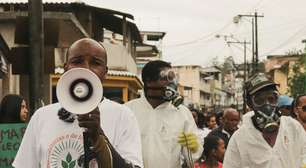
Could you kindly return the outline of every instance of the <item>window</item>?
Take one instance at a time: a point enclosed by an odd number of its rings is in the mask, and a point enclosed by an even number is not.
[[[123,93],[122,88],[108,87],[104,87],[103,90],[103,94],[106,98],[110,99],[117,98],[121,98],[122,100],[123,96]]]
[[[192,87],[184,86],[184,96],[190,98],[192,98]]]

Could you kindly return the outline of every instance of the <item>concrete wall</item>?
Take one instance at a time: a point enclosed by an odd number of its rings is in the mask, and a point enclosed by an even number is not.
[[[187,66],[182,66],[180,67],[176,67],[174,68],[179,77],[179,83],[183,86],[192,88],[192,92],[191,97],[187,97],[191,100],[191,102],[195,104],[199,104],[200,99],[199,86],[199,70],[197,67]],[[184,96],[186,96],[185,94]]]
[[[15,35],[15,23],[12,21],[1,21],[0,26],[0,32],[3,37],[9,48],[11,48],[16,45],[14,43]]]
[[[8,66],[8,72],[7,76],[2,79],[2,94],[1,98],[5,96],[7,94],[11,93],[15,94],[19,94],[20,93],[19,80],[20,82],[19,75],[13,75],[12,72],[12,67],[10,63]],[[0,32],[3,37],[9,48],[11,48],[15,46],[14,42],[15,34],[15,23],[11,21],[4,21],[6,22],[1,22],[0,27]]]
[[[202,78],[200,80],[200,89],[204,92],[209,93],[210,91],[210,87],[209,80],[204,80],[206,79]]]
[[[116,45],[104,43],[108,53],[108,65],[110,69],[123,70],[131,72],[136,74],[137,70],[136,63],[131,54],[131,52],[128,52],[127,48],[121,44]],[[29,100],[29,90],[28,88],[31,83],[28,79],[28,75],[11,75],[11,70],[6,79],[2,80],[2,95],[0,94],[1,97],[7,93],[13,93],[20,94],[24,96],[26,100]],[[62,47],[64,48],[69,47],[72,42],[80,38],[84,37],[80,31],[75,28],[71,21],[60,21],[60,27],[58,47]],[[0,32],[10,48],[17,46],[14,42],[15,36],[15,20],[10,21],[1,21],[0,26]],[[51,101],[51,90],[52,88],[50,84],[50,75],[46,74],[44,77],[45,90],[44,91],[44,103],[48,105]],[[57,50],[55,53],[56,61],[57,59],[56,65],[61,66],[62,62],[65,61],[63,57],[65,52]],[[3,85],[7,83],[7,86]]]
[[[1,98],[0,101],[5,95],[10,94],[20,94],[20,89],[19,84],[20,80],[19,75],[12,75],[11,72],[11,66],[9,63],[9,69],[8,74],[1,79],[0,80],[1,85],[0,98]]]
[[[298,61],[298,56],[290,56],[286,57],[284,56],[282,57],[276,57],[266,60],[265,63],[266,72],[273,72],[272,75],[273,79],[275,83],[279,84],[278,91],[279,89],[280,94],[288,94],[289,90],[288,85],[289,83],[288,78],[289,78],[294,75],[293,70],[292,70],[294,65],[296,64],[296,61]],[[288,63],[288,73],[281,70],[280,68],[283,66],[287,66]]]
[[[274,73],[274,82],[278,84],[279,84],[278,90],[280,94],[287,94],[288,88],[288,78],[287,74],[286,74],[279,70],[275,70]]]
[[[26,100],[28,103],[30,98],[29,95],[29,84],[31,83],[28,78],[28,75],[13,75],[12,72],[12,67],[10,63],[8,73],[6,77],[2,79],[2,93],[1,98],[7,94],[11,93],[15,94],[19,94],[23,96]],[[4,21],[0,23],[0,32],[6,42],[10,48],[17,46],[14,42],[15,34],[15,23],[12,21]],[[50,78],[48,74],[47,73],[44,77],[45,88],[44,93],[45,96],[44,100],[45,104],[49,104],[50,102],[50,92],[49,90],[51,89],[49,84],[50,82]]]
[[[120,44],[113,44],[106,42],[103,43],[103,44],[106,49],[108,56],[108,61],[107,66],[108,64],[109,69],[122,70],[131,72],[135,74],[137,74],[137,68],[135,60],[133,59],[131,54],[127,51],[126,47]]]
[[[179,81],[180,85],[193,88],[192,89],[192,94],[190,98],[191,102],[198,106],[204,106],[210,105],[210,100],[206,100],[202,95],[201,97],[201,92],[210,93],[210,83],[208,80],[206,83],[202,75],[202,78],[201,75],[201,67],[199,66],[176,66],[174,68],[179,76]]]

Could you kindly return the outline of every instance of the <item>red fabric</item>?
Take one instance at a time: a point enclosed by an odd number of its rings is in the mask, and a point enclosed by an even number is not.
[[[207,167],[204,162],[200,164],[199,163],[195,163],[194,166],[194,168],[207,168]],[[223,168],[223,167],[221,162],[218,162],[218,168]]]

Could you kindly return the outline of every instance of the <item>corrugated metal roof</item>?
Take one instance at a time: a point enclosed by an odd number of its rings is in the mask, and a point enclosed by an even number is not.
[[[99,7],[89,1],[85,0],[42,0],[44,4],[48,6],[65,5],[78,5],[84,7],[88,7],[99,12],[106,12],[110,14],[115,14],[125,16],[130,19],[134,20],[134,16],[130,14],[123,12],[118,11],[110,9],[103,8],[99,6]],[[28,1],[29,0],[0,0],[0,4],[7,5],[12,4],[17,6],[20,5],[27,5]]]
[[[222,72],[220,70],[213,66],[214,67],[206,67],[202,69],[202,72],[206,73],[205,72],[207,73],[212,72]]]
[[[85,9],[89,9],[97,14],[97,17],[102,18],[106,21],[104,22],[111,22],[108,24],[104,24],[104,26],[111,26],[109,27],[104,27],[111,30],[117,33],[122,34],[122,26],[117,26],[117,24],[122,24],[123,20],[122,18],[116,16],[120,15],[133,20],[134,20],[134,16],[128,13],[118,11],[111,9],[104,8],[99,5],[98,6],[87,0],[43,0],[44,6],[44,11],[60,11],[73,12],[73,9],[81,10]],[[0,0],[0,5],[10,9],[11,4],[15,6],[17,11],[29,10],[27,8],[27,6],[28,0]],[[142,39],[139,32],[138,28],[135,23],[132,22],[127,19],[127,24],[130,30],[131,30],[132,36],[137,42],[142,43]]]
[[[209,76],[204,78],[206,80],[213,80],[214,78],[214,76]]]
[[[135,74],[131,72],[126,71],[114,70],[108,70],[108,71],[107,75],[114,76],[118,76],[133,77],[137,77],[137,78],[139,77]],[[58,68],[55,68],[56,73],[59,74],[63,74],[64,72],[64,68],[60,67],[56,67]]]
[[[56,3],[54,4],[59,3],[85,3],[84,1],[78,0],[43,0],[43,3]],[[0,0],[0,3],[15,4],[24,3],[28,3],[28,0]]]
[[[118,76],[133,77],[137,77],[137,78],[139,77],[135,74],[131,72],[125,71],[113,70],[109,70],[107,74],[113,76]]]

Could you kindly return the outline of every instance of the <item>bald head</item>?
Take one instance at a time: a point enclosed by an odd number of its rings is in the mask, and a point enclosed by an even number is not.
[[[83,38],[78,40],[73,43],[72,44],[68,49],[66,55],[66,63],[69,59],[70,54],[70,50],[72,50],[76,48],[81,48],[79,47],[83,48],[87,46],[88,47],[100,48],[100,49],[104,51],[105,55],[105,60],[107,64],[107,53],[105,48],[102,43],[99,42],[93,39],[89,38]]]
[[[228,132],[231,134],[232,134],[238,129],[238,125],[240,120],[240,115],[238,111],[236,109],[232,108],[228,108],[224,110],[223,119],[223,128]]]
[[[239,113],[236,109],[232,108],[227,108],[224,110],[223,117],[224,118],[229,117],[227,116],[234,114],[232,113],[237,114],[239,115]]]
[[[73,68],[83,68],[91,70],[93,72],[100,78],[101,82],[102,82],[106,75],[108,70],[107,65],[107,56],[106,51],[102,44],[92,39],[88,38],[84,38],[79,40],[78,40],[71,45],[67,52],[67,61],[65,65],[65,71],[67,71]]]

